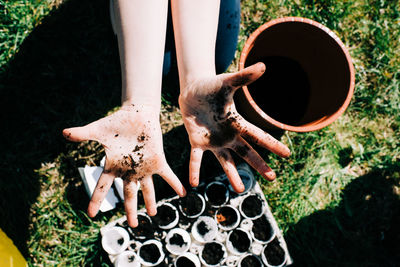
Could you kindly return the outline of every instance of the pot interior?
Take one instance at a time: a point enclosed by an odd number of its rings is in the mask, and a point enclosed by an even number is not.
[[[266,71],[262,77],[247,87],[255,103],[269,116],[273,119],[290,126],[305,126],[321,122],[338,111],[344,103],[349,93],[351,78],[350,66],[345,53],[339,43],[326,32],[318,27],[305,23],[287,21],[270,26],[258,35],[248,53],[245,63],[245,67],[261,61],[266,64]]]

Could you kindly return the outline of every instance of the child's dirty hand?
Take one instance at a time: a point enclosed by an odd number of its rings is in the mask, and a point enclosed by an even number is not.
[[[275,174],[272,169],[268,166],[257,152],[247,143],[246,139],[261,146],[282,157],[287,157],[291,154],[288,148],[264,131],[244,120],[242,116],[238,114],[233,101],[233,95],[236,90],[257,80],[265,72],[265,65],[262,63],[258,63],[236,73],[230,74],[221,74],[207,79],[195,80],[183,89],[179,98],[179,102],[185,126],[188,133],[191,145],[191,155],[189,169],[189,178],[191,186],[197,186],[199,182],[199,174],[202,155],[205,150],[211,150],[216,156],[228,177],[235,191],[240,192],[244,191],[244,186],[238,173],[231,155],[229,149],[234,151],[246,161],[264,177],[269,180],[275,179]]]
[[[165,158],[162,141],[162,135],[159,123],[159,114],[156,108],[145,106],[133,105],[129,104],[124,106],[116,112],[106,117],[82,127],[69,128],[63,130],[63,134],[67,140],[78,142],[88,140],[94,140],[99,142],[104,146],[106,154],[106,160],[104,170],[97,184],[88,207],[88,213],[90,217],[94,217],[97,213],[101,204],[112,184],[115,177],[121,177],[124,181],[124,190],[125,208],[127,215],[129,225],[135,228],[138,224],[137,215],[137,183],[140,183],[147,211],[150,216],[154,216],[157,211],[152,175],[157,174],[163,177],[179,196],[183,196],[187,193],[179,180],[170,168]]]

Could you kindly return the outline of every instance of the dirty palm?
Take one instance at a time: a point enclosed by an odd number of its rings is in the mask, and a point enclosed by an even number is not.
[[[197,186],[199,182],[199,173],[202,155],[205,150],[211,150],[217,158],[228,177],[234,189],[239,192],[244,191],[244,186],[238,173],[231,155],[230,150],[235,152],[246,161],[264,177],[269,180],[276,178],[273,171],[250,145],[246,139],[269,150],[278,155],[285,157],[291,155],[288,148],[265,132],[244,120],[236,110],[233,100],[233,94],[237,89],[258,79],[265,72],[265,66],[260,62],[234,74],[221,74],[214,77],[193,83],[181,94],[179,99],[182,115],[192,148],[189,170],[189,177],[191,186]],[[69,128],[62,131],[67,140],[76,141],[94,140],[99,142],[104,146],[106,154],[106,164],[91,199],[88,210],[89,216],[95,216],[115,177],[121,177],[124,181],[125,210],[136,217],[137,203],[137,187],[140,182],[148,214],[152,216],[156,214],[155,194],[152,178],[152,174],[158,174],[166,180],[179,196],[184,196],[186,192],[179,180],[173,172],[166,161],[162,146],[162,136],[158,120],[158,114],[150,109],[133,105],[123,105],[120,110],[106,117],[82,127]],[[137,222],[133,221],[133,226],[137,226]]]

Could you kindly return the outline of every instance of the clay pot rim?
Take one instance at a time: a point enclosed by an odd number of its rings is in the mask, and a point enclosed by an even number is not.
[[[252,49],[257,38],[264,30],[278,24],[292,22],[309,24],[322,30],[327,34],[332,37],[340,47],[346,58],[350,72],[350,87],[346,98],[342,106],[334,113],[330,115],[309,123],[303,126],[294,126],[282,123],[268,116],[254,101],[246,85],[242,87],[245,97],[254,111],[258,113],[268,123],[278,128],[285,130],[297,132],[306,132],[318,130],[323,128],[335,121],[345,111],[349,104],[354,92],[355,82],[355,72],[351,57],[347,49],[343,43],[335,33],[325,26],[313,20],[301,17],[283,17],[268,22],[262,25],[249,36],[242,50],[239,62],[239,70],[244,69],[245,61],[248,55]]]

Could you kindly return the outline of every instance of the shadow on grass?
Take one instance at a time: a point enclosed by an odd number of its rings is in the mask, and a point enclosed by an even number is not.
[[[61,153],[69,154],[71,150],[76,149],[77,144],[67,144],[60,132],[65,127],[86,124],[105,115],[110,109],[120,104],[120,70],[117,43],[110,26],[108,11],[108,1],[90,1],[68,0],[43,20],[26,39],[15,56],[0,76],[0,101],[2,125],[0,133],[0,141],[2,139],[0,193],[0,226],[14,241],[23,254],[27,256],[27,248],[29,217],[39,215],[30,214],[31,205],[34,205],[40,193],[39,175],[33,170],[40,169],[41,163],[52,162]]]
[[[343,189],[343,198],[338,207],[328,210],[319,211],[302,219],[296,224],[290,227],[285,237],[296,266],[398,266],[400,258],[400,166],[397,165],[374,171],[353,181]]]

